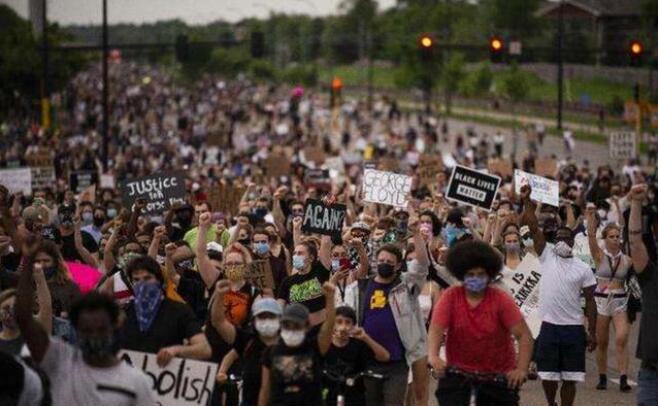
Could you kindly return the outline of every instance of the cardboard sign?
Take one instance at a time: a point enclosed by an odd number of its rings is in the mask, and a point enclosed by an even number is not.
[[[520,195],[521,187],[528,184],[532,188],[531,195],[531,199],[556,207],[559,207],[559,182],[533,174],[519,170],[515,170],[514,179],[515,193]]]
[[[289,176],[291,171],[290,165],[290,161],[285,154],[281,153],[273,153],[264,160],[264,164],[266,175],[271,178],[277,178],[281,176]]]
[[[78,200],[81,202],[88,202],[95,203],[96,199],[96,185],[92,185],[80,193]]]
[[[365,169],[363,177],[363,185],[364,201],[368,202],[377,203],[406,208],[407,207],[412,185],[412,178],[408,176],[398,174],[370,169]]]
[[[4,185],[8,189],[11,194],[21,192],[25,195],[32,195],[32,172],[30,168],[16,168],[14,169],[4,169],[0,170],[0,185]]]
[[[614,132],[609,135],[609,151],[611,159],[622,160],[632,159],[636,157],[637,146],[636,143],[636,136],[635,132],[627,131],[623,131],[621,132]]]
[[[457,165],[454,168],[450,179],[446,196],[449,199],[469,205],[482,208],[490,211],[494,201],[501,181],[500,177],[488,174],[469,168]]]
[[[247,188],[241,186],[222,184],[220,184],[210,189],[208,195],[208,201],[211,205],[214,211],[225,213],[232,215],[237,215],[239,210],[239,204]]]
[[[346,206],[342,204],[334,204],[327,207],[322,200],[307,199],[305,203],[305,213],[302,225],[302,231],[308,233],[314,233],[339,237],[342,233],[344,220],[346,216]]]
[[[53,186],[56,180],[54,167],[50,166],[51,167],[31,167],[32,185],[32,189],[41,189],[50,187],[54,187]]]
[[[53,165],[53,160],[51,156],[50,152],[44,151],[37,151],[39,152],[34,152],[26,156],[26,160],[27,164],[31,167],[48,167]]]
[[[323,149],[319,147],[308,147],[303,150],[304,154],[305,160],[309,162],[313,162],[317,165],[321,165],[325,160],[325,154]]]
[[[174,202],[179,201],[184,201],[186,194],[184,176],[183,172],[173,171],[171,172],[163,172],[144,177],[127,180],[122,183],[121,188],[122,199],[125,207],[131,207],[138,198],[144,198],[148,203],[146,208],[144,214],[162,213],[164,211],[169,209]]]
[[[69,183],[70,189],[76,194],[80,194],[86,189],[93,185],[97,184],[99,179],[97,171],[78,171],[76,172],[72,172],[69,176]]]
[[[271,268],[269,260],[256,260],[251,263],[246,276],[245,274],[245,279],[249,281],[253,285],[261,290],[266,289],[272,289],[274,286],[274,282]]]
[[[555,178],[558,173],[558,165],[556,160],[551,158],[536,158],[535,161],[535,174],[541,176],[546,177],[550,177]]]
[[[141,370],[151,379],[153,394],[157,405],[169,406],[206,405],[212,397],[218,365],[213,363],[179,358],[173,358],[165,368],[159,367],[156,361],[156,354],[127,350],[121,350],[118,355],[120,359]]]
[[[436,177],[439,172],[443,169],[443,162],[440,156],[427,154],[422,154],[420,157],[418,170],[419,174],[420,186],[430,186],[436,183]]]
[[[499,158],[490,158],[487,163],[487,167],[490,173],[499,175],[503,177],[513,176],[513,170],[514,170],[512,161],[508,160],[504,160]]]
[[[539,284],[541,277],[540,263],[537,257],[531,254],[526,254],[517,268],[513,270],[505,268],[501,274],[501,280],[504,288],[514,299],[517,305],[520,309],[534,337],[538,336],[541,324],[541,319],[538,312],[539,308]]]

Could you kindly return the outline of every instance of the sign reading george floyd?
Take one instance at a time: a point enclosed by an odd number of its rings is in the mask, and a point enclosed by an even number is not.
[[[454,167],[450,180],[446,197],[452,200],[485,209],[490,211],[501,181],[500,177],[488,174],[469,168],[458,165]]]
[[[377,203],[406,208],[408,204],[409,195],[411,191],[412,183],[412,178],[408,176],[399,174],[371,169],[364,169],[363,184],[364,201],[373,203]]]
[[[305,213],[302,225],[302,231],[309,233],[315,233],[323,235],[340,236],[342,232],[343,223],[346,215],[346,206],[342,204],[333,204],[329,206],[325,205],[321,200],[307,199],[305,205]]]
[[[131,207],[137,199],[142,198],[148,202],[144,214],[160,213],[170,208],[173,203],[177,201],[185,201],[186,192],[183,172],[161,172],[149,176],[138,178],[134,178],[123,182],[121,185],[122,198],[124,203],[127,207]]]
[[[207,404],[212,396],[218,365],[213,363],[179,358],[174,358],[163,368],[159,367],[156,361],[156,354],[127,350],[122,350],[118,353],[120,358],[136,368],[141,369],[149,378],[152,384],[152,391],[157,405],[170,406],[203,405]]]

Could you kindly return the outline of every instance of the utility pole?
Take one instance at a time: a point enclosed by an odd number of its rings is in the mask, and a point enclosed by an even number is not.
[[[50,117],[49,82],[48,84],[49,76],[49,49],[47,22],[47,0],[42,0],[42,55],[43,69],[42,78],[41,101],[41,119],[42,127],[46,129],[50,128]]]
[[[563,92],[563,48],[564,26],[564,4],[562,0],[560,0],[558,14],[557,53],[558,75],[557,79],[558,93],[557,127],[558,131],[562,129]]]
[[[108,35],[107,12],[107,0],[102,0],[103,11],[102,32],[102,71],[103,91],[102,96],[103,110],[102,143],[103,147],[102,150],[103,170],[106,174],[108,170],[109,148],[109,97],[108,62],[109,53],[108,46]]]
[[[367,82],[367,90],[368,94],[367,98],[368,110],[372,113],[373,105],[373,53],[372,30],[372,26],[373,25],[369,24],[367,35],[368,59]]]

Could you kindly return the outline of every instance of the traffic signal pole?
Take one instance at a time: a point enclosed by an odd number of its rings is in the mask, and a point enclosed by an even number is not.
[[[557,55],[557,63],[558,67],[557,78],[558,93],[557,108],[557,129],[561,131],[562,127],[563,94],[563,47],[564,25],[564,4],[562,0],[560,0],[558,15]]]
[[[108,171],[109,159],[109,97],[108,62],[109,53],[108,46],[108,35],[107,12],[107,0],[102,0],[103,9],[102,34],[102,79],[103,83],[102,90],[103,117],[102,124],[102,152],[103,170],[105,174]]]
[[[41,97],[41,119],[42,127],[46,129],[50,127],[50,116],[49,83],[48,84],[49,76],[49,46],[47,24],[47,0],[42,0],[42,61],[43,65]]]

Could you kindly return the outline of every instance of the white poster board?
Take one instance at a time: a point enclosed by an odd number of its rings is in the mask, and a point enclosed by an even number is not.
[[[539,283],[541,278],[540,263],[537,257],[531,254],[526,254],[522,261],[516,269],[512,270],[505,268],[501,274],[503,287],[513,298],[520,309],[535,339],[538,336],[541,325],[541,318],[539,315]]]
[[[180,406],[203,405],[208,403],[212,396],[218,365],[213,363],[179,358],[173,358],[165,368],[159,367],[156,361],[156,354],[127,350],[120,350],[119,357],[135,367],[142,370],[149,378],[152,383],[153,394],[159,406]]]
[[[636,143],[636,133],[631,131],[623,131],[619,132],[614,132],[609,134],[609,151],[611,159],[620,160],[632,159],[636,157],[637,146]]]
[[[32,172],[30,168],[26,168],[4,169],[0,170],[0,185],[4,185],[12,194],[20,191],[25,195],[32,195]]]
[[[364,201],[373,203],[377,203],[406,208],[407,207],[412,185],[412,178],[408,176],[399,174],[371,169],[364,169],[363,182]]]
[[[530,185],[531,189],[531,199],[556,207],[559,207],[559,182],[517,169],[514,173],[514,177],[515,193],[520,195],[521,187],[525,185]]]

